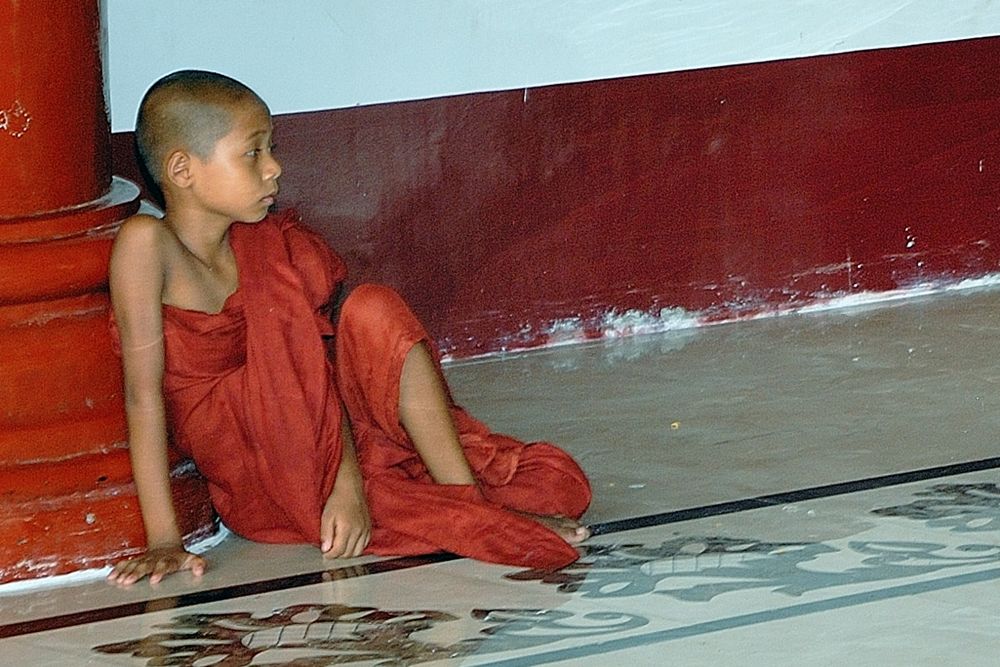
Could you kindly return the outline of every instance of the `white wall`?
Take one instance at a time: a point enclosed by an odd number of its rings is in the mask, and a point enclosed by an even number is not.
[[[108,79],[113,131],[132,130],[136,108],[145,88],[163,73],[189,67],[222,71],[254,87],[277,113],[312,110],[650,73],[1000,34],[1000,1],[972,0],[104,0],[108,35]]]

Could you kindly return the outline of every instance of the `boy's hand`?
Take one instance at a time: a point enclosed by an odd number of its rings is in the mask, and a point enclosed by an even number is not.
[[[338,474],[333,491],[325,504],[321,520],[321,549],[325,558],[355,557],[360,556],[368,544],[371,536],[371,520],[359,477],[355,479],[349,479],[349,475]]]
[[[202,577],[207,567],[207,561],[200,556],[188,552],[181,546],[169,546],[149,550],[139,557],[117,563],[107,578],[110,583],[124,586],[128,586],[148,575],[150,583],[155,585],[167,575],[171,573],[183,570],[190,570],[195,577]]]

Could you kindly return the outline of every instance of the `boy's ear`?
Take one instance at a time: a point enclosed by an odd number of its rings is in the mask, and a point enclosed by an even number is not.
[[[177,187],[186,188],[190,183],[192,175],[190,154],[183,150],[176,150],[169,154],[165,162],[164,177]]]

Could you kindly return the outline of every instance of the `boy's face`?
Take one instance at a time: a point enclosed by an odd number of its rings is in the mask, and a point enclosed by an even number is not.
[[[213,152],[204,160],[192,155],[192,191],[199,205],[207,212],[223,216],[231,221],[254,222],[261,220],[275,200],[281,168],[272,153],[272,127],[270,115],[263,105],[248,101],[233,109],[231,131],[215,143]]]

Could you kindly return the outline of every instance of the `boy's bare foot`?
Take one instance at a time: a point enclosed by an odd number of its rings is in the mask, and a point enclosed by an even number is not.
[[[526,517],[534,520],[546,527],[555,532],[567,542],[572,545],[576,545],[581,543],[590,537],[590,532],[589,528],[575,520],[559,515],[540,515],[523,512],[521,514]]]

